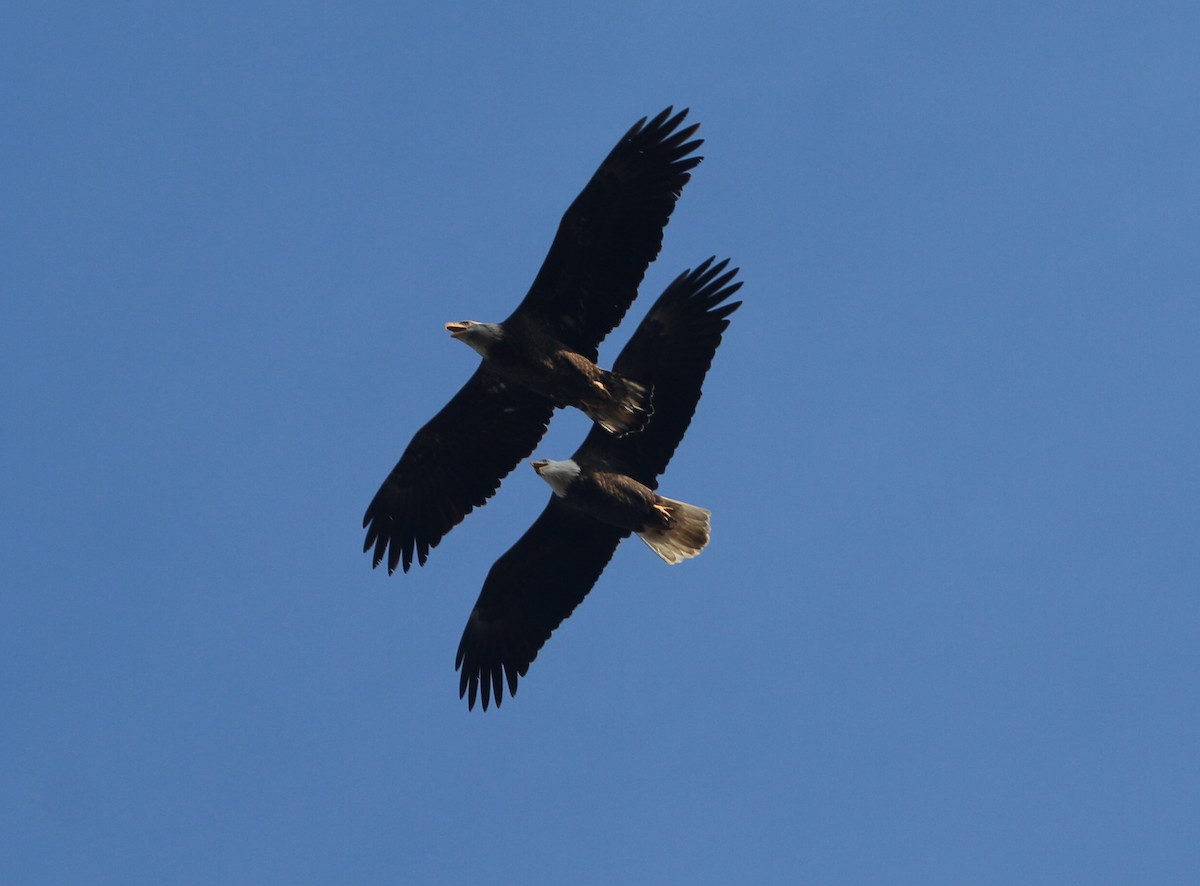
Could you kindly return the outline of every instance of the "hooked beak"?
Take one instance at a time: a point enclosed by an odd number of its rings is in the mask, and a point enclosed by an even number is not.
[[[535,460],[530,462],[531,465],[539,475],[544,468],[548,466],[548,461],[544,460]]]
[[[445,324],[446,330],[450,333],[452,337],[457,338],[471,326],[472,324],[468,322],[459,321],[457,322],[450,322]]]

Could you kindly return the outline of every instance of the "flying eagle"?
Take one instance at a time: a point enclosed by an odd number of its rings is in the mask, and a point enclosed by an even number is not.
[[[423,566],[431,549],[475,507],[483,505],[504,478],[542,439],[554,408],[570,405],[581,409],[612,434],[639,432],[652,412],[650,383],[625,373],[609,374],[595,365],[598,345],[622,318],[633,301],[648,266],[661,250],[663,231],[692,169],[703,159],[691,154],[703,140],[690,140],[699,124],[678,128],[688,112],[667,108],[648,122],[644,117],[621,138],[565,213],[549,251],[527,295],[508,318],[497,324],[466,321],[445,324],[449,333],[482,354],[481,365],[455,396],[416,434],[366,510],[364,552],[373,550],[373,566],[387,559],[389,575],[400,563],[407,573],[415,554]]]
[[[553,631],[569,616],[595,584],[621,540],[635,533],[669,564],[699,553],[709,539],[709,511],[659,496],[654,489],[693,417],[703,382],[731,314],[742,302],[725,302],[743,284],[732,281],[738,270],[725,271],[728,259],[714,265],[712,258],[675,279],[659,298],[614,363],[614,371],[641,379],[655,387],[655,416],[640,434],[618,437],[594,426],[571,458],[563,461],[536,460],[532,465],[553,490],[549,503],[531,527],[490,569],[457,649],[456,669],[460,670],[460,697],[466,695],[471,709],[480,691],[485,711],[493,694],[499,707],[506,681],[510,696]]]

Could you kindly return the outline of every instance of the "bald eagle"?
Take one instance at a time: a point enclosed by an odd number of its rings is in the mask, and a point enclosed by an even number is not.
[[[387,559],[389,573],[410,568],[414,554],[423,566],[431,549],[474,508],[485,503],[508,473],[532,452],[544,434],[554,408],[570,406],[581,409],[610,434],[640,432],[652,412],[652,384],[629,373],[609,373],[595,365],[598,345],[622,318],[633,301],[648,265],[661,250],[663,231],[685,184],[702,157],[691,155],[703,140],[690,140],[699,124],[678,128],[688,112],[666,109],[647,122],[644,117],[621,138],[565,213],[549,251],[527,295],[503,323],[464,321],[445,324],[451,335],[481,353],[482,363],[458,393],[416,434],[366,510],[364,552],[373,551],[373,566]]]
[[[655,385],[655,416],[640,434],[617,437],[594,425],[577,451],[564,461],[538,460],[532,465],[553,490],[550,501],[532,526],[491,568],[460,640],[455,665],[460,672],[460,697],[466,695],[471,709],[480,693],[485,711],[493,694],[499,707],[505,682],[511,696],[551,633],[569,616],[593,587],[622,539],[635,532],[662,558],[672,565],[701,552],[710,537],[708,510],[660,496],[654,490],[689,425],[701,395],[702,384],[732,312],[742,303],[725,301],[743,285],[732,281],[738,269],[726,271],[728,260],[713,265],[712,258],[675,279],[659,298],[615,361],[613,370]]]

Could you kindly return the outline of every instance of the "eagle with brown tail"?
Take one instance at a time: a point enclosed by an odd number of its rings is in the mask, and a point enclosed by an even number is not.
[[[447,331],[483,356],[480,366],[455,396],[416,434],[366,510],[364,552],[373,551],[373,566],[387,560],[389,574],[400,565],[408,572],[414,556],[423,566],[431,549],[474,508],[483,505],[511,470],[532,452],[544,434],[555,407],[571,406],[581,409],[609,433],[619,435],[641,431],[652,412],[652,383],[626,372],[607,372],[596,365],[598,345],[623,317],[636,296],[647,267],[659,254],[665,227],[690,173],[702,158],[692,155],[702,142],[692,138],[699,124],[679,128],[687,113],[667,108],[648,122],[644,117],[621,138],[565,213],[549,251],[527,295],[503,323],[456,322],[446,324]]]
[[[658,299],[612,366],[614,371],[654,385],[656,414],[642,433],[618,437],[594,426],[571,458],[563,461],[538,460],[532,465],[554,490],[549,502],[532,526],[491,568],[464,631],[455,660],[460,672],[460,697],[466,696],[471,709],[480,695],[485,711],[493,695],[497,706],[502,702],[504,685],[515,696],[519,682],[553,631],[571,614],[596,583],[621,540],[636,532],[667,563],[677,563],[702,551],[709,538],[709,511],[656,494],[658,481],[691,422],[706,375],[729,319],[742,302],[726,302],[743,284],[732,280],[738,272],[710,259],[675,279]]]

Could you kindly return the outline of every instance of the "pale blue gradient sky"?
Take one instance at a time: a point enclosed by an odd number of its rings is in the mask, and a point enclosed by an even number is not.
[[[0,12],[3,289],[0,557],[0,881],[7,883],[1162,883],[1200,880],[1200,511],[1200,59],[1200,14],[1193,4],[921,4],[398,4],[129,4],[28,4]],[[453,651],[488,567],[542,509],[547,487],[525,466],[438,548],[425,569],[389,578],[360,554],[362,510],[408,440],[470,373],[477,358],[443,333],[447,319],[502,319],[529,285],[564,209],[624,129],[669,103],[691,106],[707,143],[638,302],[601,352],[610,361],[667,281],[709,255],[732,256],[747,284],[691,429],[663,481],[664,493],[713,508],[715,540],[702,557],[672,569],[631,541],[501,710],[469,713],[458,697]],[[586,431],[579,416],[559,414],[538,454],[565,458]]]

